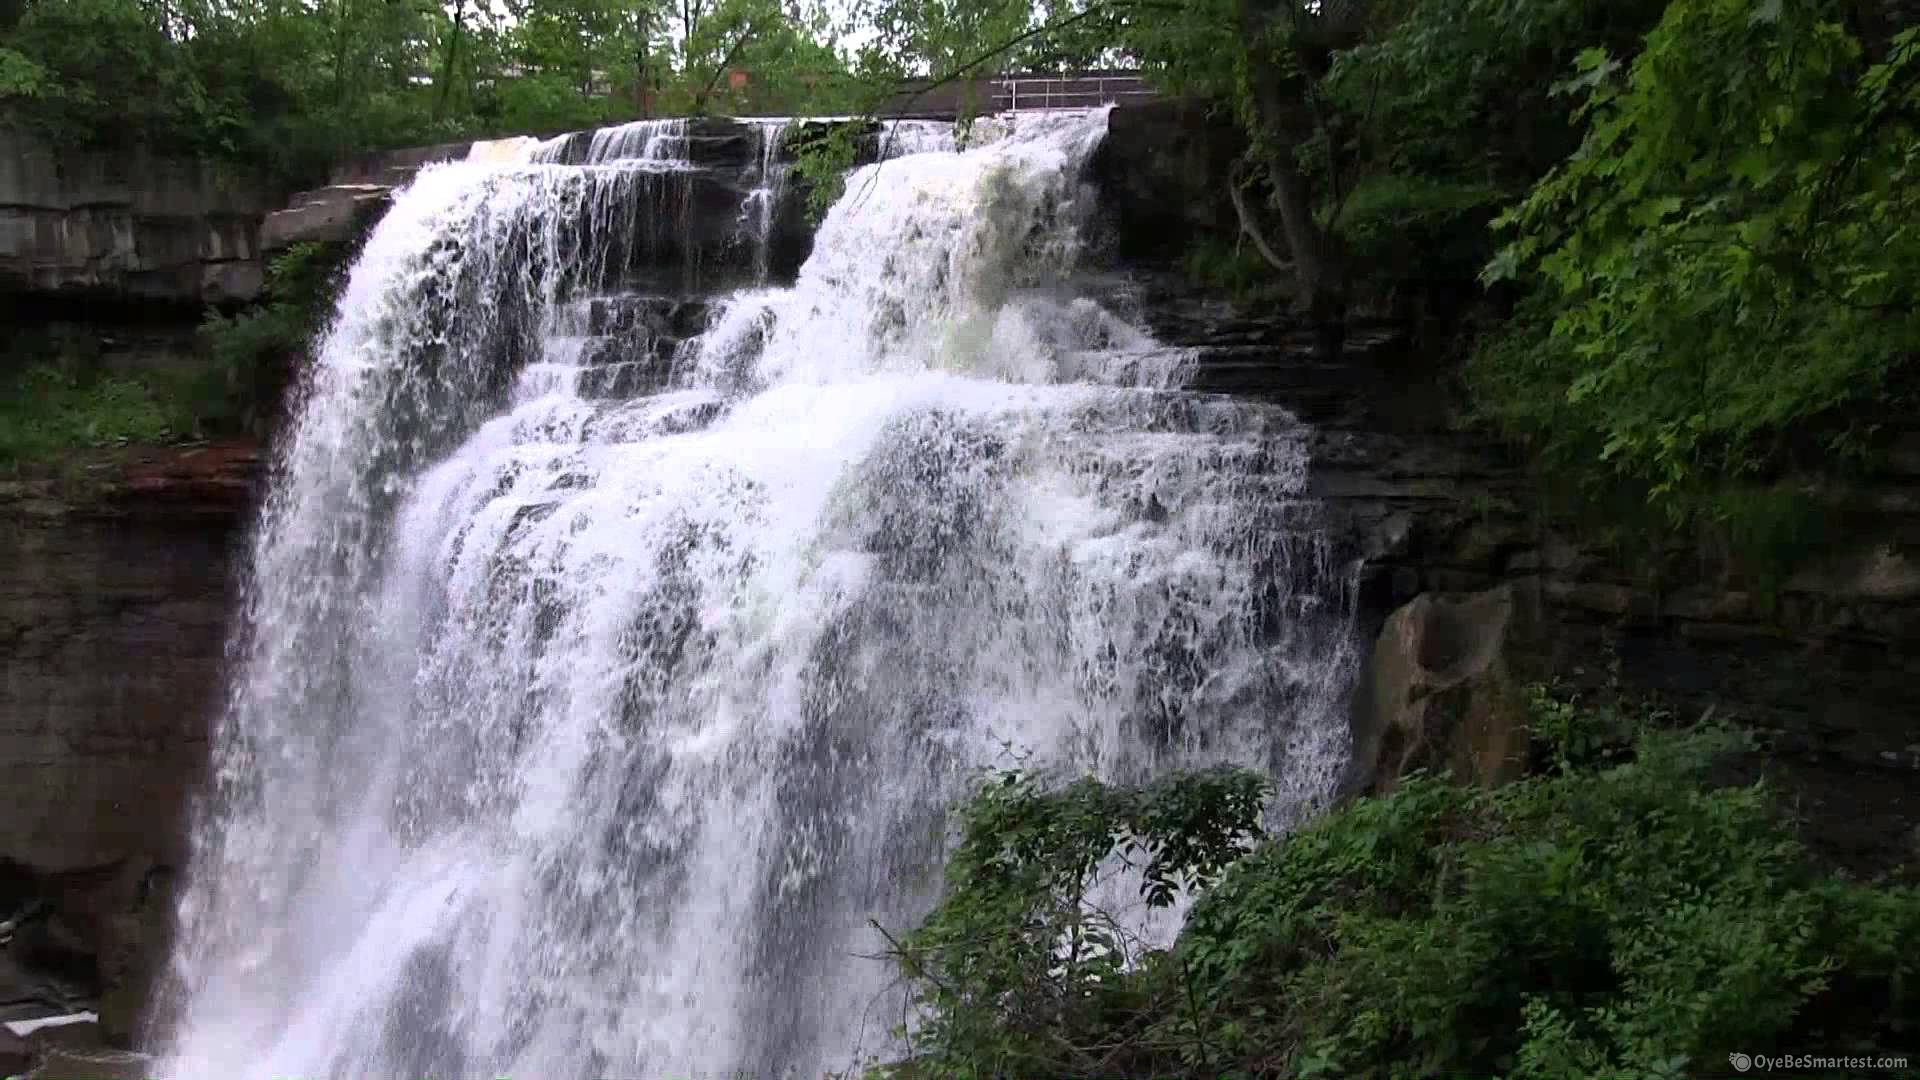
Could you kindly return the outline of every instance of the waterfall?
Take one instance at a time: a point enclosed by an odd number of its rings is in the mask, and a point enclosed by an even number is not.
[[[569,133],[540,143],[530,154],[530,160],[538,162],[601,165],[620,163],[650,163],[665,168],[686,167],[688,122],[683,118],[636,121],[587,133]]]
[[[716,299],[647,293],[649,185],[672,160],[666,129],[591,138],[592,166],[541,149],[522,162],[429,166],[398,197],[353,268],[285,439],[254,544],[214,775],[181,907],[172,977],[180,1004],[161,1045],[161,1075],[255,1077],[818,1076],[885,1053],[901,1005],[869,922],[905,929],[934,901],[950,806],[980,767],[1053,768],[1127,782],[1221,761],[1270,770],[1280,826],[1326,805],[1347,751],[1341,700],[1351,676],[1345,573],[1332,563],[1305,488],[1307,431],[1281,409],[1181,390],[1193,358],[1136,328],[1122,300],[1075,288],[1092,197],[1079,174],[1106,131],[1101,113],[1018,116],[971,143],[863,166],[827,215],[796,281]]]
[[[778,159],[790,121],[782,119],[768,119],[754,124],[758,146],[753,177],[754,186],[743,201],[738,220],[739,231],[752,249],[756,284],[766,284],[769,272],[769,251],[777,209],[785,189],[787,166]]]

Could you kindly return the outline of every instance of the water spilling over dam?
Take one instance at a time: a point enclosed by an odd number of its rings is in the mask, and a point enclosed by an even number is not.
[[[762,132],[752,189],[726,206],[732,234],[761,246],[728,292],[690,288],[676,269],[698,246],[686,230],[702,168],[683,129],[635,126],[545,143],[513,162],[431,166],[401,193],[354,265],[285,444],[257,534],[216,758],[217,786],[200,821],[174,962],[182,1005],[163,1049],[165,1075],[382,1077],[726,1075],[815,1076],[881,1053],[899,1012],[871,925],[907,927],[934,899],[949,808],[979,768],[1020,764],[1129,781],[1224,761],[1270,770],[1279,824],[1325,805],[1345,758],[1344,694],[1351,675],[1345,577],[1320,537],[1305,486],[1307,431],[1283,410],[1181,389],[1191,361],[1076,285],[1093,207],[1080,168],[1106,131],[1104,113],[1032,114],[982,126],[969,146],[915,128],[850,178],[793,281],[779,284],[765,254],[773,205],[786,194],[775,124]]]

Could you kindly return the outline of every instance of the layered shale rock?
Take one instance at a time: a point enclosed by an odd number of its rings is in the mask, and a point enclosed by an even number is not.
[[[104,1037],[128,1038],[163,949],[171,875],[184,857],[187,806],[204,773],[210,720],[216,703],[232,598],[229,565],[261,471],[256,447],[230,445],[172,450],[92,452],[74,457],[60,474],[0,483],[0,818],[0,1006],[15,1018],[97,1007]]]
[[[261,217],[279,199],[266,183],[236,167],[133,150],[83,151],[54,147],[32,134],[0,127],[0,292],[28,292],[43,296],[191,304],[239,302],[257,296],[263,281],[257,238]]]

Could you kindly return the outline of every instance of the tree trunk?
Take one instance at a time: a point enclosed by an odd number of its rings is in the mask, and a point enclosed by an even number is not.
[[[451,33],[441,76],[441,84],[435,111],[436,119],[444,119],[447,112],[464,24],[465,0],[454,0],[452,15]]]
[[[648,42],[643,28],[639,34],[634,56],[634,103],[636,115],[642,119],[647,118],[648,110],[646,82],[647,76]]]
[[[1248,51],[1248,69],[1256,138],[1272,186],[1284,236],[1291,253],[1299,294],[1303,298],[1321,353],[1337,355],[1344,343],[1347,291],[1345,268],[1333,241],[1314,221],[1306,179],[1299,173],[1297,153],[1311,132],[1303,132],[1288,110],[1287,76],[1269,51],[1278,21],[1294,17],[1287,0],[1238,0],[1237,11],[1242,39]]]

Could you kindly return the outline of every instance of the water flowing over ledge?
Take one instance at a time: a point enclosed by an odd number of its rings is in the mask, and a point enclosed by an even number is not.
[[[678,252],[672,187],[690,166],[670,124],[618,129],[527,148],[515,159],[435,165],[404,190],[355,265],[282,456],[257,537],[217,756],[218,789],[200,823],[174,967],[182,1001],[162,1076],[818,1075],[888,1049],[884,1032],[899,1014],[867,920],[904,927],[933,899],[947,810],[977,767],[1026,763],[1135,781],[1184,767],[1230,761],[1272,770],[1280,825],[1328,801],[1347,752],[1342,700],[1351,675],[1347,574],[1332,564],[1305,487],[1305,430],[1284,411],[1181,390],[1188,360],[1072,286],[1091,206],[1079,170],[1106,130],[1101,113],[1025,115],[980,126],[967,145],[916,129],[891,159],[855,172],[794,283],[706,298],[647,291]],[[771,204],[781,191],[764,144],[758,194]]]

